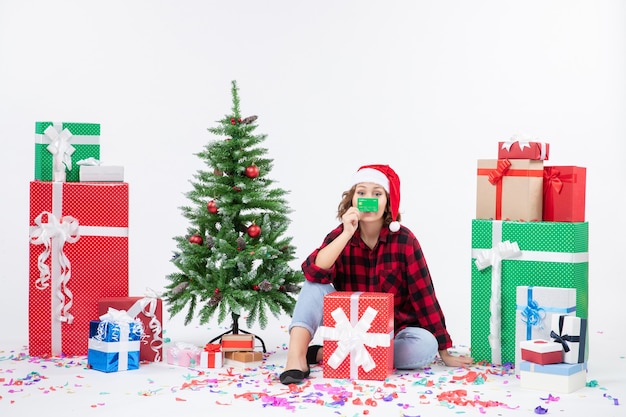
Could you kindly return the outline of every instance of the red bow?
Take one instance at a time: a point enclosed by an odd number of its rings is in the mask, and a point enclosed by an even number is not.
[[[507,158],[498,160],[496,169],[490,172],[488,176],[489,182],[494,185],[501,180],[504,175],[511,165],[511,163]]]
[[[221,346],[222,345],[218,344],[207,343],[204,348],[204,351],[209,352],[219,352],[221,348]]]
[[[563,186],[562,180],[560,178],[560,171],[554,168],[548,171],[549,170],[544,170],[544,195],[550,187],[553,187],[558,194],[560,193]]]

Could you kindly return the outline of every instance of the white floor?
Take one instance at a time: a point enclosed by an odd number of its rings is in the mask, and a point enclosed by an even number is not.
[[[335,380],[323,379],[321,366],[313,367],[310,380],[303,385],[290,388],[279,383],[277,376],[282,371],[286,355],[287,334],[282,320],[258,332],[265,342],[267,350],[262,366],[250,370],[220,369],[201,371],[159,363],[142,364],[139,370],[106,374],[86,368],[86,357],[41,360],[27,356],[25,341],[0,342],[0,417],[41,415],[46,417],[63,416],[133,416],[137,415],[176,416],[227,415],[244,415],[251,412],[259,416],[289,415],[295,411],[301,416],[390,416],[415,417],[467,415],[516,416],[535,415],[537,406],[547,410],[547,415],[578,416],[599,415],[606,417],[626,415],[626,346],[617,342],[624,339],[614,331],[591,329],[587,387],[569,394],[522,389],[515,375],[499,367],[473,366],[469,369],[451,369],[438,364],[429,369],[407,373],[397,371],[384,382]],[[172,340],[203,344],[224,330],[220,328],[170,326],[165,335]],[[443,402],[438,399],[453,394],[457,404]]]

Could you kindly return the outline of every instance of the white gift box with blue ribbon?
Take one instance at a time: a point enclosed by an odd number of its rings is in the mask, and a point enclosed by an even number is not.
[[[576,289],[572,288],[543,287],[533,286],[517,286],[516,291],[516,302],[517,306],[516,319],[516,341],[515,364],[516,373],[519,373],[521,358],[521,342],[534,339],[551,340],[552,316],[576,316]]]
[[[117,310],[110,308],[108,313],[100,317],[100,320],[90,320],[87,363],[90,368],[104,372],[113,372],[138,369],[140,361],[140,345],[143,328],[141,321],[132,318],[123,310]]]

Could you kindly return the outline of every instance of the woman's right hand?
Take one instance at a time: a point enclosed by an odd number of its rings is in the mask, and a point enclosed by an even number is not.
[[[358,228],[360,214],[359,210],[355,207],[351,207],[342,215],[342,221],[344,229],[344,232],[348,233],[351,237]]]

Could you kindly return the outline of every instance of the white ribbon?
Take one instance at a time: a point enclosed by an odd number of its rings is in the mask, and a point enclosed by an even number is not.
[[[135,302],[128,311],[128,314],[133,317],[137,317],[139,314],[143,314],[150,319],[148,325],[149,328],[152,333],[152,339],[149,344],[151,349],[155,352],[154,362],[158,362],[161,361],[161,353],[163,342],[161,335],[162,333],[162,326],[156,314],[159,295],[154,290],[147,288],[145,297]],[[143,334],[147,339],[147,332]],[[142,342],[147,344],[147,341]]]
[[[488,338],[492,353],[492,363],[497,364],[501,364],[501,281],[501,264],[503,259],[510,259],[519,256],[521,252],[516,242],[504,241],[506,242],[499,242],[493,248],[477,254],[475,263],[478,269],[481,270],[491,266],[492,270],[491,285],[490,313],[490,333]]]
[[[554,262],[565,263],[579,263],[588,262],[588,253],[546,252],[521,250],[516,242],[502,242],[502,221],[492,221],[492,249],[472,249],[472,256],[478,269],[482,270],[490,266],[492,267],[491,280],[490,319],[490,329],[489,342],[492,353],[491,363],[501,364],[501,285],[502,275],[501,264],[503,259],[513,259],[523,261]]]
[[[371,307],[367,308],[360,319],[358,319],[358,298],[361,292],[356,292],[351,295],[351,310],[349,319],[343,309],[337,308],[331,314],[336,323],[335,327],[320,326],[321,334],[324,339],[337,340],[337,348],[330,357],[327,364],[336,370],[349,354],[350,356],[350,370],[352,379],[358,379],[358,366],[362,367],[365,372],[371,371],[376,365],[366,347],[389,347],[393,336],[388,333],[367,333],[378,311]]]
[[[68,312],[73,303],[73,296],[68,286],[71,276],[71,263],[63,251],[64,243],[75,243],[82,236],[105,236],[124,237],[128,236],[128,227],[104,227],[79,225],[79,221],[71,216],[62,216],[63,190],[64,182],[52,182],[52,213],[44,211],[34,219],[36,226],[30,227],[30,244],[44,244],[44,252],[38,256],[38,265],[40,276],[35,283],[35,287],[40,290],[46,290],[49,285],[51,289],[51,308],[52,312],[51,327],[51,355],[58,355],[62,353],[62,323],[71,324],[74,316]],[[51,269],[44,263],[51,256]],[[47,224],[43,221],[47,217]]]
[[[65,169],[72,171],[72,161],[71,157],[75,150],[75,149],[69,142],[72,137],[71,131],[58,125],[52,125],[45,128],[44,135],[48,137],[51,143],[47,146],[47,150],[53,155],[53,181],[64,182],[66,178]]]
[[[73,296],[67,285],[71,277],[71,263],[63,251],[65,243],[74,243],[80,239],[78,220],[70,216],[63,216],[60,221],[54,214],[44,211],[34,219],[36,226],[30,233],[31,244],[44,244],[44,251],[38,256],[38,267],[41,274],[35,283],[36,288],[42,290],[51,285],[47,282],[55,275],[53,271],[58,271],[59,283],[54,289],[57,303],[53,303],[53,320],[57,320],[71,324],[73,320],[73,316],[69,311],[73,303]],[[52,252],[52,275],[46,262]],[[45,216],[47,222],[43,221]]]
[[[90,158],[83,159],[76,162],[77,165],[86,166],[97,166],[101,165],[101,162],[97,159],[92,157],[88,157]]]

